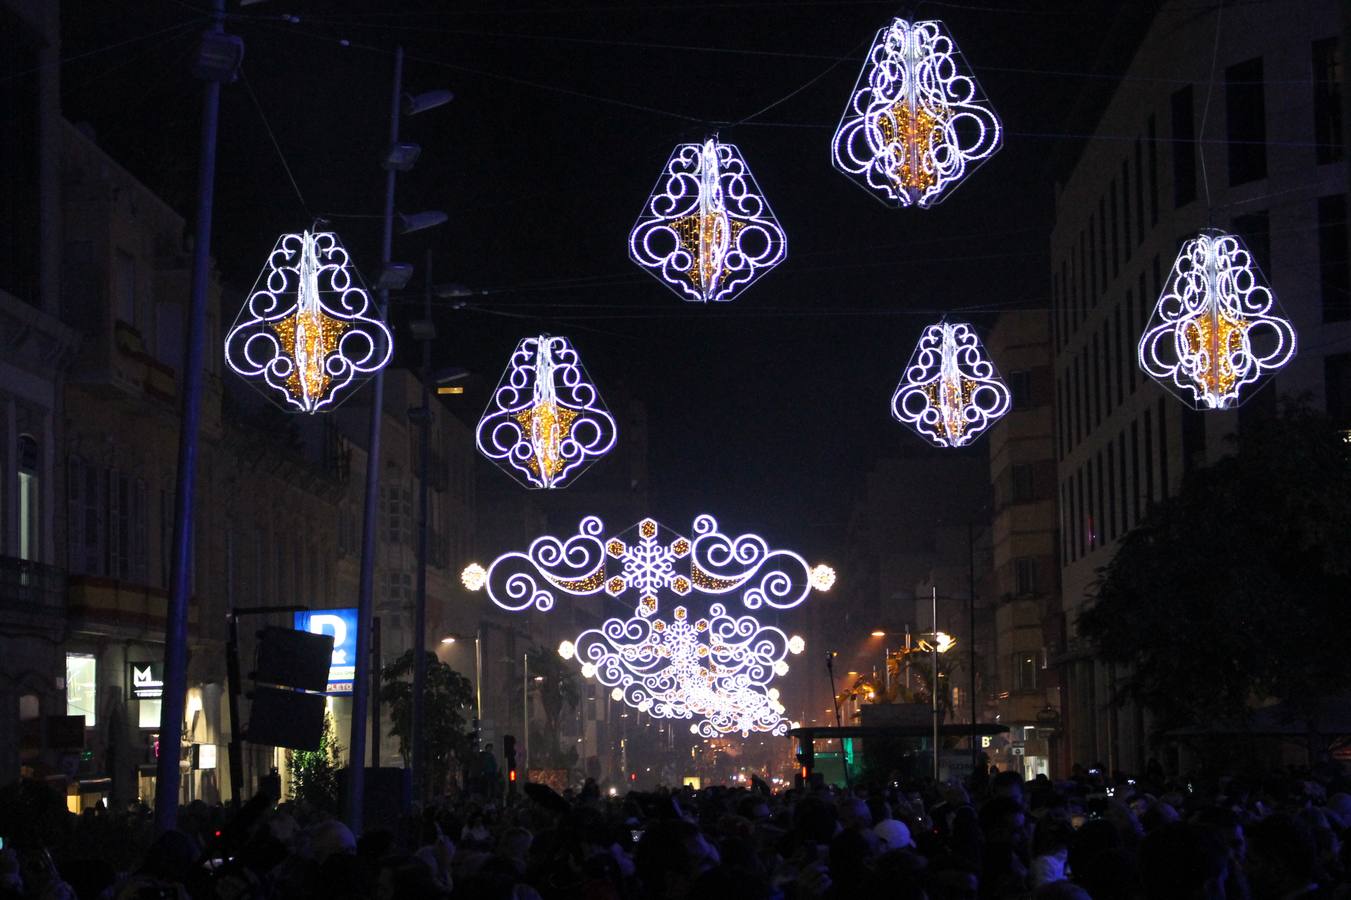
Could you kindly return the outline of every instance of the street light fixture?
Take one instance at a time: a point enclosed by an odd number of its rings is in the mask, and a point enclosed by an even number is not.
[[[400,213],[396,214],[400,234],[408,234],[443,224],[448,220],[448,214],[439,210],[428,210],[410,214]]]

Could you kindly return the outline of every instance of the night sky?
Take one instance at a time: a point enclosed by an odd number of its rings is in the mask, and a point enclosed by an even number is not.
[[[439,365],[465,365],[494,383],[519,337],[542,331],[571,336],[603,394],[624,388],[647,404],[654,516],[677,525],[706,510],[734,531],[758,529],[811,555],[837,546],[850,504],[874,458],[933,452],[888,416],[888,401],[921,328],[943,315],[987,325],[999,309],[1048,307],[1048,249],[1054,182],[1093,125],[1093,106],[1124,63],[1115,47],[1129,45],[1152,5],[1085,0],[919,3],[919,18],[943,18],[1006,127],[1004,149],[933,211],[887,209],[830,166],[829,141],[875,31],[903,10],[894,2],[563,3],[267,2],[241,8],[231,0],[228,30],[245,39],[244,80],[223,90],[214,254],[229,286],[241,293],[251,284],[278,235],[326,215],[370,282],[379,270],[378,218],[385,179],[377,161],[386,141],[393,46],[406,45],[406,89],[452,88],[454,104],[405,121],[404,138],[423,145],[422,161],[399,185],[400,210],[445,209],[448,226],[395,240],[394,258],[418,264],[413,289],[391,313],[397,327],[420,312],[421,260],[433,248],[437,282],[455,281],[484,292],[459,311],[438,301]],[[201,88],[187,70],[207,7],[201,0],[63,2],[63,106],[69,120],[91,123],[100,145],[192,221]],[[788,259],[729,304],[704,307],[684,302],[627,259],[627,235],[673,146],[715,132],[739,147],[788,235]],[[273,144],[274,136],[305,200],[298,199]],[[400,361],[416,365],[417,346],[404,339]]]

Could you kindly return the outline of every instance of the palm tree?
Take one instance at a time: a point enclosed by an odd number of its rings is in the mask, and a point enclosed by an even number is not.
[[[533,679],[530,687],[539,695],[545,718],[544,734],[532,736],[532,749],[539,746],[542,750],[536,758],[547,768],[571,768],[577,761],[577,750],[571,747],[565,752],[560,745],[560,723],[564,706],[575,709],[580,701],[579,681],[575,672],[558,654],[541,647],[534,647],[527,651],[528,666]]]

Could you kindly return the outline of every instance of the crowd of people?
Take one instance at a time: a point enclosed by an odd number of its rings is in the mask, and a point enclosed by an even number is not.
[[[1159,770],[1135,779],[1079,768],[1064,782],[1001,771],[963,785],[895,779],[843,788],[809,784],[775,792],[756,778],[749,787],[663,788],[612,796],[592,782],[562,795],[538,784],[506,799],[462,794],[356,836],[338,818],[282,802],[266,789],[237,811],[191,803],[181,808],[177,829],[154,836],[149,810],[138,803],[121,810],[98,806],[72,816],[46,786],[33,781],[6,789],[1,812],[0,899],[82,900],[322,898],[326,900],[604,900],[724,898],[769,900],[1033,898],[1037,900],[1283,900],[1351,897],[1351,779],[1337,771],[1288,770],[1260,777],[1226,778],[1208,783],[1164,778]]]

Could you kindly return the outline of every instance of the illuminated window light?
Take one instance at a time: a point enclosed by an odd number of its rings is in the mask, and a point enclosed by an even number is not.
[[[601,595],[635,601],[631,618],[612,618],[558,647],[560,657],[578,662],[583,675],[610,689],[610,697],[655,718],[692,720],[691,732],[706,737],[753,732],[786,733],[785,709],[771,681],[788,672],[787,655],[803,653],[805,641],[747,615],[732,616],[723,602],[712,602],[704,615],[685,604],[696,595],[736,595],[748,611],[767,606],[785,610],[800,604],[813,589],[826,590],[817,571],[795,552],[772,549],[757,534],[725,535],[711,516],[696,517],[692,539],[672,532],[650,517],[618,535],[607,537],[598,517],[583,519],[576,534],[563,539],[547,535],[536,539],[527,551],[502,554],[489,567],[484,581],[489,597],[499,607],[513,611],[553,609],[557,591],[579,597]],[[671,596],[681,600],[663,616],[661,598]]]
[[[393,335],[379,318],[359,277],[336,233],[306,231],[281,235],[247,299],[226,336],[223,349],[227,366],[284,409],[310,414],[330,410],[391,360]]]
[[[1297,337],[1241,237],[1209,228],[1184,243],[1139,343],[1138,362],[1144,372],[1197,411],[1234,409],[1295,356]]]
[[[524,486],[535,489],[563,487],[616,445],[617,426],[587,375],[571,342],[565,337],[542,335],[523,339],[517,347],[502,378],[478,424],[475,435],[478,450]]]
[[[1002,147],[1001,123],[944,25],[938,21],[908,21],[898,17],[878,31],[832,140],[833,165],[888,206],[928,208],[938,203]]]
[[[786,257],[786,236],[737,147],[708,138],[702,143],[678,144],[668,161],[629,237],[630,258],[688,302],[727,302]]]
[[[436,395],[460,395],[464,394],[465,390],[464,386],[460,385],[443,386],[436,387]]]
[[[983,346],[970,325],[939,323],[924,330],[891,401],[892,417],[938,447],[960,447],[968,444],[1010,409],[1012,398],[1011,392],[985,353]]]

